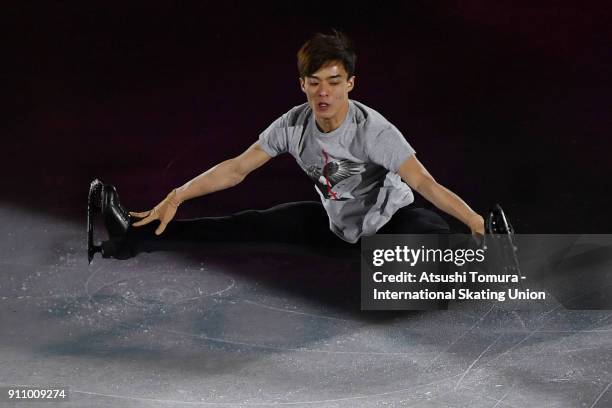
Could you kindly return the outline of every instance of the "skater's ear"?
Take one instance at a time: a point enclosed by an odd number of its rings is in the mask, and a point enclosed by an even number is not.
[[[355,86],[355,80],[356,78],[353,74],[353,76],[347,79],[347,92],[349,92],[353,90]]]

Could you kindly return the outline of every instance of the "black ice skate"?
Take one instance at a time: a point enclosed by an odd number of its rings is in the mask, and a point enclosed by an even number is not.
[[[122,241],[124,241],[128,229],[131,224],[131,218],[129,214],[121,205],[119,201],[119,197],[115,187],[104,183],[98,179],[91,181],[88,197],[87,220],[88,258],[90,264],[96,252],[101,252],[103,257],[113,256]],[[94,218],[97,214],[101,214],[102,218],[109,240],[99,245],[94,244]]]
[[[486,234],[484,244],[484,248],[490,251],[496,261],[496,266],[501,274],[515,274],[522,278],[520,270],[517,254],[518,249],[514,243],[514,229],[503,210],[499,204],[496,204],[489,212],[485,220],[485,230]]]

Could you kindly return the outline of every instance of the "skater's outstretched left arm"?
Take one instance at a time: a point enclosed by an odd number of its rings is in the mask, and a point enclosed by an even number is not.
[[[436,182],[436,181],[416,157],[416,155],[413,155],[401,165],[398,172],[401,177],[408,185],[441,210],[458,219],[470,228],[472,234],[477,234],[484,235],[484,218],[475,212],[457,195],[445,187]]]

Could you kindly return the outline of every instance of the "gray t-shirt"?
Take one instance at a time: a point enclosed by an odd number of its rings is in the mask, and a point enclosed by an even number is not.
[[[415,153],[398,129],[376,111],[356,101],[349,100],[349,111],[342,125],[332,132],[324,133],[317,128],[312,110],[307,103],[295,107],[272,123],[258,138],[263,150],[272,157],[288,151],[301,167],[314,182],[330,221],[330,229],[343,240],[354,243],[363,235],[371,235],[388,222],[396,211],[414,201],[412,190],[402,180],[397,172],[402,163]]]

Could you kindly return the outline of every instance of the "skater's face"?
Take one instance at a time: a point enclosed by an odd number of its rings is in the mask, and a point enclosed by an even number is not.
[[[348,79],[348,75],[342,63],[336,61],[332,61],[310,75],[300,79],[301,90],[306,94],[308,102],[313,111],[318,122],[323,121],[341,122],[348,111],[348,94],[354,88],[355,75]]]

